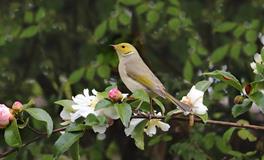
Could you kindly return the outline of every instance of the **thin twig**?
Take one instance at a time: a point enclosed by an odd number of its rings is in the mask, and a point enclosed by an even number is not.
[[[32,139],[27,142],[22,144],[20,147],[20,148],[22,147],[24,147],[41,139],[47,137],[47,133],[43,134],[42,132],[40,135]],[[19,148],[13,148],[5,152],[1,153],[0,154],[0,158],[2,158],[18,150]],[[52,134],[55,133],[62,131],[63,131],[67,128],[66,127],[62,127],[60,128],[54,129],[52,133]]]
[[[263,130],[264,132],[264,126],[255,125],[249,124],[244,124],[233,122],[220,121],[214,120],[207,120],[206,124],[210,124],[226,126],[233,127],[245,128],[257,130]],[[189,121],[189,118],[188,117],[176,116],[175,115],[171,118],[174,119],[175,119],[183,121]],[[150,118],[146,115],[134,115],[136,116],[132,116],[132,118],[145,118],[149,119]],[[162,116],[153,116],[152,114],[151,118],[154,119],[163,119],[166,117]],[[194,121],[199,123],[203,123],[203,121],[202,120],[198,118],[194,118]]]

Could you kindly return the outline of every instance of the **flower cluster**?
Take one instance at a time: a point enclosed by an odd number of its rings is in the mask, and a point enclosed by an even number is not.
[[[12,109],[7,107],[5,104],[0,104],[0,128],[6,128],[9,123],[14,119],[14,115],[17,114],[17,113],[22,111],[23,107],[22,103],[18,101],[17,101],[12,105]]]

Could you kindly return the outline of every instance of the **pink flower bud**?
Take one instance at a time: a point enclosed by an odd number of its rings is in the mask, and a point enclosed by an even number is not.
[[[9,124],[12,119],[13,121],[14,116],[11,114],[10,109],[3,104],[0,104],[0,128],[4,128]]]
[[[14,111],[18,111],[18,112],[22,111],[23,106],[21,102],[19,101],[15,101],[12,106],[12,108]]]
[[[115,88],[111,89],[108,93],[108,97],[112,100],[114,101],[118,101],[122,100],[123,96],[122,93],[117,89],[119,88]]]

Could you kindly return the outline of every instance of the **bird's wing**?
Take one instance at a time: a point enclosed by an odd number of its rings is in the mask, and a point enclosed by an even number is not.
[[[140,59],[141,60],[137,60],[136,59],[137,63],[134,63],[133,60],[128,61],[125,65],[126,72],[128,76],[136,81],[151,91],[158,95],[162,97],[165,97],[165,89],[164,87],[160,81],[152,72],[142,60]],[[135,65],[136,64],[138,65]]]

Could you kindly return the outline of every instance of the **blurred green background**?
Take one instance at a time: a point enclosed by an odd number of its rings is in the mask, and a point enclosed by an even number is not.
[[[220,69],[229,71],[244,83],[253,81],[255,77],[249,64],[253,59],[254,54],[263,46],[258,38],[259,33],[264,33],[264,0],[241,0],[237,1],[221,0],[187,0],[166,0],[162,1],[154,0],[97,0],[33,0],[15,1],[1,0],[0,5],[0,103],[11,105],[13,101],[19,100],[25,103],[33,99],[37,107],[42,107],[50,113],[57,128],[61,120],[59,116],[61,108],[52,103],[57,100],[68,98],[82,92],[83,88],[95,89],[102,92],[109,84],[116,83],[123,92],[129,92],[120,80],[117,70],[117,56],[109,45],[121,42],[129,42],[135,45],[144,60],[161,80],[169,91],[179,98],[188,92],[192,85],[201,80],[209,78],[200,75],[204,72]],[[171,122],[172,127],[169,133],[163,133],[146,141],[147,146],[144,152],[135,147],[132,139],[125,136],[121,123],[117,122],[106,132],[107,138],[103,141],[97,140],[96,135],[91,131],[87,131],[86,135],[81,139],[81,159],[99,160],[104,159],[176,159],[190,160],[219,159],[259,159],[264,152],[264,139],[263,132],[230,129],[223,127],[197,124],[192,129],[188,129],[185,122]],[[205,102],[209,109],[209,118],[230,121],[245,119],[251,123],[263,124],[264,116],[256,109],[251,111],[236,118],[232,117],[231,110],[234,97],[240,93],[223,83],[215,81],[210,94],[206,93]],[[34,159],[47,159],[51,157],[53,144],[59,134],[28,146],[20,150],[17,158],[21,160]],[[25,140],[34,137],[34,133],[24,130],[22,134]],[[7,145],[0,141],[0,152],[6,149]],[[70,159],[67,152],[61,159]]]

